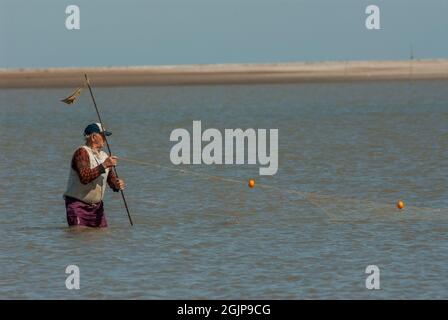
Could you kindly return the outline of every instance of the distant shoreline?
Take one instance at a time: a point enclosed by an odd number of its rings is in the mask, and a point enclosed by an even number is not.
[[[224,84],[264,84],[314,82],[388,80],[420,80],[443,79],[448,80],[448,59],[435,59],[433,60],[372,61],[308,62],[260,64],[228,64],[206,65],[152,66],[130,67],[97,67],[75,68],[21,69],[0,69],[0,88],[33,88],[74,87],[79,86],[84,78],[84,73],[88,74],[92,84],[96,86],[134,86],[157,85],[201,85]]]

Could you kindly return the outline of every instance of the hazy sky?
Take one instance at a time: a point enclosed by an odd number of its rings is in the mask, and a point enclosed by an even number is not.
[[[416,58],[448,58],[448,0],[212,0],[51,0],[0,0],[0,68],[35,67],[138,65],[287,62],[295,61],[391,59],[408,59],[412,42]],[[81,30],[68,31],[65,26],[65,8],[72,4],[78,5],[81,12]],[[378,5],[381,11],[381,30],[367,30],[365,26],[365,9],[370,4]]]

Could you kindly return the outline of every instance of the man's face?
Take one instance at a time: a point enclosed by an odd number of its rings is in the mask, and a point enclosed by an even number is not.
[[[94,133],[94,141],[95,143],[100,149],[104,147],[105,141],[105,139],[104,134],[100,133],[96,133],[95,135]]]

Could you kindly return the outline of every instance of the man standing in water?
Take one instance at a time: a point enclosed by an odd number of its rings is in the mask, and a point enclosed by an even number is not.
[[[105,144],[105,136],[110,136],[112,132],[104,131],[100,123],[94,123],[87,126],[84,131],[85,145],[78,148],[73,155],[67,188],[64,194],[68,225],[73,226],[98,227],[107,227],[107,223],[104,211],[103,199],[107,183],[114,193],[124,189],[124,181],[116,178],[115,174],[111,168],[117,164],[117,157],[113,156],[109,156],[103,151],[101,151]]]

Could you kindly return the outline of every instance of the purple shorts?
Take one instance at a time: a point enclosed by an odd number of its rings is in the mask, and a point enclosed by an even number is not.
[[[67,217],[67,221],[69,226],[75,226],[98,227],[107,227],[107,223],[106,218],[104,211],[104,206],[102,200],[100,203],[91,205],[70,197],[65,197],[65,201]]]

